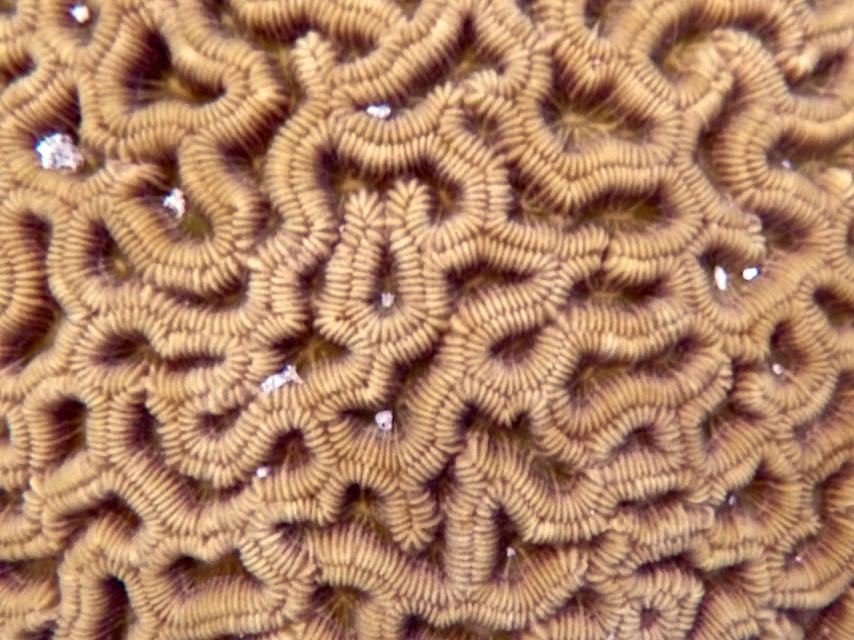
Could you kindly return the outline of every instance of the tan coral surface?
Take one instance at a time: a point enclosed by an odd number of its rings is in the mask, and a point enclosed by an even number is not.
[[[854,623],[854,2],[823,0],[87,0],[88,20],[74,20],[67,0],[5,0],[0,25],[0,634],[3,639],[526,639],[850,639]],[[86,161],[76,170],[42,168],[35,147],[56,132],[70,137]],[[262,384],[283,369],[292,372],[262,390]]]

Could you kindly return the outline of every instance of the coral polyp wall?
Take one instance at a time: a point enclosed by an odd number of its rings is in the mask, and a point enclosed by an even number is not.
[[[851,638],[854,614],[854,4],[822,0],[174,0],[25,1],[0,3],[0,629],[3,638],[346,639],[656,639]]]

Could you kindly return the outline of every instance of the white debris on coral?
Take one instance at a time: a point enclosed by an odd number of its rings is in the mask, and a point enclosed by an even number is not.
[[[727,498],[727,504],[731,507],[735,506],[737,499],[735,495],[736,494],[729,494]]]
[[[506,556],[507,558],[511,558],[515,557],[517,552],[516,551],[513,547],[508,546],[506,549]]]
[[[726,270],[722,266],[718,265],[714,268],[713,274],[715,283],[718,289],[722,291],[726,290],[727,287],[728,277]]]
[[[376,413],[374,419],[376,425],[380,431],[387,432],[391,430],[393,426],[393,414],[391,410],[383,410]]]
[[[783,375],[784,371],[784,368],[782,364],[776,362],[771,364],[771,369],[774,375],[779,376]]]
[[[85,161],[70,135],[55,132],[42,137],[35,146],[35,151],[39,154],[42,168],[53,170],[69,169],[75,171],[79,169]]]
[[[69,10],[69,13],[78,24],[86,24],[91,18],[91,13],[88,7],[84,4],[79,2],[72,5]]]
[[[747,281],[751,281],[759,275],[760,271],[759,267],[755,266],[750,266],[752,267],[747,267],[742,271],[742,275],[743,279]]]
[[[377,119],[386,120],[391,116],[392,112],[391,106],[385,103],[375,104],[369,105],[365,108],[365,112],[370,116]]]
[[[380,298],[381,306],[386,309],[390,308],[394,304],[395,298],[395,294],[390,292],[382,292]]]
[[[162,202],[163,206],[172,212],[175,217],[180,219],[186,213],[186,198],[183,191],[179,188],[173,188],[163,197]]]
[[[793,167],[792,161],[788,159],[785,159],[781,160],[781,166],[787,170],[791,170]]]
[[[265,466],[261,466],[256,470],[255,475],[259,478],[264,478],[268,476],[269,472],[269,467]]]
[[[300,384],[303,382],[294,366],[289,364],[282,370],[267,377],[261,384],[261,391],[265,393],[270,393],[274,390],[279,388],[289,383]]]

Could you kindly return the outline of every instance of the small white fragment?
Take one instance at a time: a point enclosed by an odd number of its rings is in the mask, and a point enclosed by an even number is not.
[[[395,294],[390,292],[381,292],[381,306],[386,309],[390,308],[394,304],[395,298]]]
[[[773,374],[777,376],[781,376],[784,372],[784,368],[782,364],[776,362],[771,364],[771,369],[773,373]]]
[[[255,475],[259,478],[264,478],[268,476],[269,472],[269,468],[265,466],[261,466],[256,470]]]
[[[376,413],[374,418],[376,426],[378,427],[380,431],[386,432],[391,430],[393,426],[393,414],[391,410],[383,410]]]
[[[515,557],[517,552],[516,551],[513,547],[508,546],[506,549],[506,556],[507,558],[511,558]]]
[[[303,382],[294,366],[289,364],[281,371],[268,376],[261,384],[261,391],[265,393],[269,393],[278,388],[288,383],[300,384]]]
[[[302,384],[303,381],[297,372],[295,366],[289,364],[285,368],[282,373],[285,378],[285,382],[292,382],[296,384]]]
[[[728,276],[726,271],[721,265],[716,265],[713,272],[715,283],[719,290],[724,291],[727,287]]]
[[[799,554],[794,557],[794,562],[798,564],[802,564],[804,560],[803,556],[800,554]]]
[[[374,118],[385,120],[391,116],[392,110],[389,104],[383,103],[369,105],[365,109],[366,114]]]
[[[785,159],[781,160],[781,166],[787,170],[791,170],[793,166],[792,161],[788,159]]]
[[[751,281],[759,275],[760,271],[759,267],[751,266],[752,267],[747,267],[742,271],[742,275],[743,279],[747,281]]]
[[[53,133],[45,136],[36,144],[35,149],[39,156],[42,168],[54,170],[67,169],[74,171],[78,170],[85,160],[75,145],[73,140],[69,135],[61,133]]]
[[[69,12],[73,19],[79,24],[86,24],[91,18],[91,13],[88,7],[84,4],[79,2],[74,4],[70,7]]]
[[[731,507],[736,505],[737,499],[735,495],[733,494],[729,494],[727,498],[727,504]]]
[[[276,373],[267,377],[261,384],[261,391],[264,393],[270,393],[274,390],[284,385],[284,380],[282,374]]]
[[[175,217],[180,219],[186,213],[186,198],[183,191],[179,188],[173,188],[163,197],[162,202],[163,206],[172,212]]]

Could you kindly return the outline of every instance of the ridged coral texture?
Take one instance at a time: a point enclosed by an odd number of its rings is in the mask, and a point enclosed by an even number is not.
[[[14,640],[499,640],[851,640],[854,628],[854,1],[840,0],[2,0],[0,12],[0,638]]]

